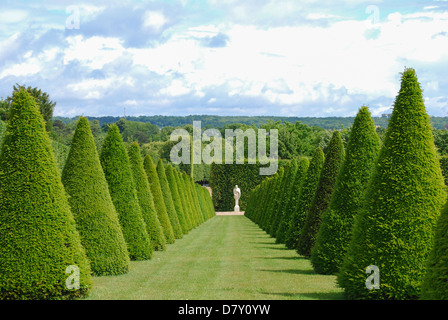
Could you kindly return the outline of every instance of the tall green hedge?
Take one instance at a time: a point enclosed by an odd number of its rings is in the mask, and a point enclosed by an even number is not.
[[[282,166],[274,175],[274,183],[270,191],[269,200],[267,203],[265,210],[265,215],[261,224],[261,228],[269,234],[271,225],[279,194],[281,190],[284,173],[284,169]]]
[[[171,193],[171,190],[166,176],[165,169],[163,163],[161,159],[159,159],[156,169],[158,176],[166,209],[168,214],[175,238],[179,239],[183,237],[183,233],[178,218],[176,210]]]
[[[315,195],[323,165],[325,161],[325,156],[321,148],[319,146],[315,151],[309,165],[303,185],[299,185],[296,190],[299,190],[297,201],[295,202],[295,206],[291,206],[293,209],[293,213],[291,217],[291,221],[286,236],[286,246],[291,249],[297,249],[298,243],[301,236],[303,227],[306,217]]]
[[[149,237],[138,200],[129,160],[126,149],[119,131],[119,127],[114,124],[109,127],[109,130],[105,138],[101,152],[100,159],[109,188],[112,200],[117,211],[127,245],[131,260],[146,260],[152,257],[153,248]]]
[[[303,157],[295,164],[296,168],[294,174],[291,178],[291,184],[288,191],[286,193],[287,197],[283,199],[284,204],[283,207],[284,215],[276,234],[276,241],[279,243],[285,243],[287,236],[287,232],[289,228],[292,223],[292,219],[300,191],[305,179],[309,166],[309,161],[307,158]]]
[[[188,202],[187,203],[188,199],[185,190],[184,183],[180,172],[174,169],[173,170],[173,174],[175,178],[175,183],[179,192],[178,192],[180,200],[182,207],[182,212],[184,213],[184,217],[188,232],[194,228],[192,219],[191,214],[191,208]]]
[[[260,176],[259,171],[260,165],[256,164],[217,164],[213,163],[211,166],[210,175],[210,186],[213,191],[213,201],[216,211],[233,211],[235,203],[233,192],[235,185],[238,185],[241,190],[241,197],[239,201],[239,205],[242,212],[245,210],[247,200],[251,190],[262,181],[263,176]]]
[[[127,247],[117,213],[111,198],[107,182],[101,165],[92,133],[87,118],[81,117],[78,122],[73,138],[70,151],[62,173],[62,181],[69,196],[68,200],[76,221],[77,228],[81,236],[82,244],[90,261],[91,269],[95,275],[116,275],[128,272],[129,266],[129,259]]]
[[[137,197],[142,211],[142,215],[145,222],[146,228],[154,250],[163,251],[166,249],[166,241],[155,207],[149,183],[143,164],[143,160],[138,142],[133,142],[129,147],[128,154],[133,175],[133,179],[137,193]]]
[[[177,215],[180,226],[183,234],[187,234],[189,232],[189,228],[185,213],[182,206],[180,192],[183,192],[183,190],[178,188],[179,186],[174,173],[175,169],[170,165],[168,165],[165,170],[168,183],[170,188],[173,201]]]
[[[444,156],[440,156],[439,163],[440,161],[440,165],[444,179],[445,185],[448,185],[448,155],[442,155]]]
[[[431,125],[424,104],[421,88],[414,69],[405,69],[401,79],[401,88],[395,100],[393,111],[382,147],[370,181],[364,195],[360,210],[355,219],[352,238],[338,276],[338,281],[348,299],[414,299],[418,297],[429,253],[432,247],[434,238],[434,229],[442,207],[446,200],[446,192],[433,138]],[[380,271],[380,290],[366,290],[366,267],[376,265]]]
[[[195,186],[195,183],[192,177],[191,176],[187,176],[188,183],[188,187],[190,191],[193,203],[194,211],[195,214],[197,218],[198,224],[199,225],[203,223],[204,222],[204,218],[203,218],[200,206],[198,199],[198,197]]]
[[[337,272],[344,256],[351,237],[351,232],[354,216],[358,213],[361,198],[372,172],[380,147],[381,142],[376,132],[374,122],[367,107],[362,107],[359,111],[354,121],[347,147],[346,158],[339,175],[337,179],[335,190],[328,209],[323,214],[321,226],[318,233],[316,243],[312,250],[311,261],[314,269],[317,273],[324,274],[333,274]]]
[[[286,187],[286,183],[289,178],[288,166],[279,168],[279,180],[276,189],[274,198],[271,204],[270,211],[270,218],[268,224],[266,227],[266,232],[275,238],[276,232],[277,223],[280,219],[281,214],[280,209],[282,198],[284,192]]]
[[[434,242],[432,250],[430,253],[426,266],[426,273],[422,285],[420,298],[424,300],[448,300],[448,235],[448,204],[444,208],[436,226]]]
[[[323,212],[326,210],[330,202],[334,189],[337,177],[344,160],[344,148],[340,131],[335,131],[332,136],[325,161],[314,198],[305,220],[302,233],[298,243],[298,252],[306,257],[310,257],[312,249],[315,243],[320,226]]]
[[[162,227],[166,241],[166,243],[171,244],[175,242],[175,239],[172,226],[168,215],[163,196],[156,168],[150,156],[146,155],[144,158],[144,166],[150,186],[151,192],[153,196],[154,203],[156,211],[158,215],[159,221]]]
[[[91,284],[91,271],[61,180],[47,133],[45,129],[45,124],[33,97],[23,90],[14,93],[7,129],[4,137],[0,159],[0,299],[69,299],[83,297],[88,294]],[[65,272],[69,266],[77,266],[80,272],[79,289],[68,289],[65,284],[69,275]]]

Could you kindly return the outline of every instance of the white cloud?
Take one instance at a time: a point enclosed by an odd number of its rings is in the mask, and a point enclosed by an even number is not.
[[[143,16],[143,20],[142,24],[144,28],[149,29],[150,29],[155,32],[159,32],[165,25],[168,22],[162,12],[158,11],[153,11],[147,10]]]
[[[3,24],[15,24],[23,21],[29,17],[29,15],[28,11],[24,10],[14,9],[2,9],[2,11],[0,11],[0,25]]]
[[[68,47],[65,49],[64,56],[64,65],[72,61],[77,60],[83,64],[93,69],[101,69],[104,65],[113,61],[120,57],[125,51],[125,49],[122,45],[122,41],[116,38],[107,38],[94,36],[86,39],[82,36],[78,35],[67,38]]]

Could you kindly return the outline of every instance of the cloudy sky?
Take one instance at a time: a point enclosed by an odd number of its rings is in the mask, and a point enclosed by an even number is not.
[[[448,1],[370,0],[168,0],[164,1],[98,0],[62,0],[35,1],[27,0],[0,0],[0,97],[7,97],[16,83],[42,88],[57,102],[55,115],[65,116],[142,115],[182,115],[199,114],[222,115],[333,116],[354,116],[361,105],[368,105],[374,115],[388,113],[399,88],[400,73],[407,67],[415,68],[424,92],[428,114],[444,117],[448,112]]]

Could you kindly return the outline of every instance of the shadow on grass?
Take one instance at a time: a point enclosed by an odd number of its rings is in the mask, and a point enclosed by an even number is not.
[[[267,272],[282,273],[294,274],[309,275],[316,275],[316,273],[311,269],[304,270],[296,269],[260,269],[259,271]]]
[[[275,245],[275,243],[271,242],[254,241],[253,241],[249,241],[251,242],[247,242],[249,243],[263,245]]]
[[[308,260],[305,257],[301,256],[295,256],[291,257],[259,257],[259,259],[267,259],[278,260],[276,259],[283,260]]]
[[[259,248],[267,249],[278,250],[291,250],[285,247],[268,247],[264,246],[262,247],[256,247]]]
[[[313,293],[299,293],[279,292],[260,292],[265,295],[269,295],[280,296],[290,298],[301,298],[305,300],[344,300],[343,294],[341,293],[335,292],[319,293],[321,292]]]

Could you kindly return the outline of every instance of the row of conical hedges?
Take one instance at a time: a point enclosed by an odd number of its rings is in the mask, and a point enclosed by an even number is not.
[[[280,242],[309,259],[316,273],[334,274],[347,299],[448,299],[448,204],[442,209],[447,199],[447,191],[444,182],[428,116],[426,112],[419,82],[413,69],[406,69],[402,75],[401,86],[383,143],[378,138],[368,107],[361,107],[353,125],[345,152],[338,131],[334,132],[326,157],[318,148],[308,165],[302,158],[302,171],[297,163],[267,179],[255,188],[248,201],[246,215]],[[379,267],[379,288],[367,288],[366,283],[370,274],[366,271],[371,266]]]
[[[0,249],[0,299],[66,299],[79,298],[87,295],[91,286],[91,275],[118,275],[128,272],[130,260],[150,260],[154,250],[166,250],[166,243],[172,243],[215,215],[209,191],[196,184],[189,176],[159,162],[156,168],[149,156],[142,158],[138,143],[133,143],[127,149],[116,125],[111,126],[98,155],[88,120],[83,117],[79,119],[65,166],[60,176],[42,117],[32,97],[26,91],[22,90],[14,94],[10,115],[0,154]]]

